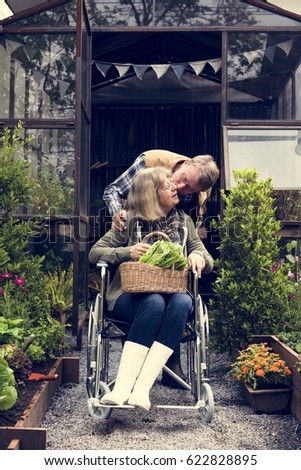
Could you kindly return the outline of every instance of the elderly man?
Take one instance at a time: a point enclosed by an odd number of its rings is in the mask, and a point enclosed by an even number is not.
[[[178,207],[181,208],[191,216],[199,226],[205,209],[205,202],[210,194],[212,188],[219,176],[219,169],[214,159],[211,155],[202,155],[191,158],[172,152],[165,150],[158,149],[146,151],[141,154],[128,169],[106,188],[103,195],[103,199],[108,209],[113,221],[113,228],[121,230],[125,228],[126,212],[123,206],[123,201],[126,199],[134,177],[138,173],[144,168],[160,166],[170,169],[172,173],[171,179],[176,186],[180,200]]]
[[[123,231],[126,225],[127,214],[124,203],[126,201],[133,179],[142,169],[160,166],[170,169],[172,174],[171,180],[176,186],[180,201],[177,207],[183,209],[196,223],[197,227],[201,225],[204,212],[205,212],[205,203],[211,192],[212,187],[219,177],[219,169],[214,159],[211,155],[201,155],[190,158],[170,151],[158,149],[144,151],[126,171],[122,174],[113,182],[106,187],[103,195],[103,199],[112,217],[112,229]],[[166,365],[185,381],[186,379],[181,367],[180,358],[180,345],[169,359]],[[163,371],[162,378],[162,383],[175,388],[182,388],[179,384],[167,374]]]

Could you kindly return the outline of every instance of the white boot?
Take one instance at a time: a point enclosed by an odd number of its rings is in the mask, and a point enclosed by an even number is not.
[[[148,347],[127,340],[124,345],[120,363],[114,387],[112,391],[106,394],[101,398],[100,403],[103,404],[121,405],[127,402],[133,387],[149,350]]]
[[[160,343],[155,341],[151,347],[146,358],[133,390],[128,401],[128,404],[137,406],[147,411],[150,409],[151,404],[149,398],[149,392],[157,377],[173,351],[172,349]]]

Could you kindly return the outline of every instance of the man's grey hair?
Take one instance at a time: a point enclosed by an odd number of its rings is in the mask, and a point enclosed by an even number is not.
[[[190,159],[189,163],[198,169],[199,173],[199,185],[202,191],[205,191],[211,188],[216,182],[219,177],[220,171],[218,166],[215,160],[212,155],[207,154],[199,155],[194,157]]]

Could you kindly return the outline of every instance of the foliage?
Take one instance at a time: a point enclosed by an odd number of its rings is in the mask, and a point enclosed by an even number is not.
[[[50,302],[51,306],[53,312],[60,315],[69,310],[70,310],[73,304],[73,264],[70,264],[69,268],[65,270],[59,270],[53,273],[48,273],[47,279],[46,290],[46,294]]]
[[[49,167],[40,171],[33,175],[35,183],[31,196],[31,202],[34,212],[40,214],[58,214],[73,213],[73,196],[74,194],[73,187],[67,184],[66,178],[62,175],[58,175],[54,169],[49,164]]]
[[[16,403],[17,399],[17,392],[15,386],[15,379],[13,371],[8,365],[7,361],[0,356],[0,409],[1,411],[10,409]]]
[[[258,175],[256,170],[233,171],[237,185],[226,194],[224,190],[220,192],[225,205],[221,222],[212,224],[215,228],[219,228],[221,241],[220,245],[221,259],[216,262],[217,277],[213,289],[215,296],[209,303],[213,316],[212,321],[216,346],[219,350],[241,349],[247,345],[249,337],[253,334],[276,334],[283,329],[288,320],[289,285],[289,280],[283,264],[276,271],[271,268],[279,257],[279,238],[275,234],[280,227],[280,223],[276,220],[274,215],[273,200],[271,196],[272,187],[270,179],[257,181]]]
[[[93,22],[99,26],[110,26],[118,24],[120,26],[127,26],[135,21],[136,26],[146,26],[150,25],[163,26],[203,25],[220,24],[241,25],[245,24],[249,25],[254,24],[255,20],[253,16],[247,10],[247,6],[236,0],[227,0],[227,2],[214,2],[211,6],[209,1],[204,5],[200,2],[196,0],[161,0],[156,2],[154,7],[154,3],[150,1],[133,2],[132,0],[121,0],[114,2],[106,2],[98,3],[90,2],[89,7],[90,17],[93,17]]]
[[[289,331],[301,331],[301,259],[298,253],[298,244],[297,240],[293,240],[285,246],[288,253],[286,256],[287,264],[289,265],[288,274],[288,278],[290,279],[290,283],[289,308],[290,314]]]
[[[30,243],[33,236],[41,230],[42,224],[37,220],[22,221],[15,218],[12,212],[21,205],[28,203],[34,182],[30,176],[30,168],[26,159],[27,152],[25,148],[32,138],[21,139],[22,125],[20,124],[11,132],[5,129],[0,141],[0,186],[2,190],[0,197],[0,249],[1,259],[0,284],[0,313],[9,323],[13,320],[20,320],[24,322],[19,324],[20,332],[18,343],[22,344],[29,334],[35,334],[34,355],[34,361],[43,361],[53,357],[57,348],[61,343],[64,333],[63,326],[58,322],[52,319],[50,313],[51,306],[49,300],[45,294],[47,280],[43,273],[42,268],[44,257],[33,254],[30,249]],[[30,358],[31,349],[29,348],[27,353]]]
[[[21,319],[8,319],[4,317],[0,316],[0,345],[7,344],[14,344],[20,338],[22,330],[18,325],[22,324],[23,320]],[[0,290],[0,295],[1,293],[1,288]]]
[[[31,139],[24,140],[20,137],[23,130],[21,121],[19,122],[12,134],[9,129],[5,128],[0,142],[0,180],[1,184],[0,199],[0,227],[6,218],[12,213],[13,209],[20,205],[25,204],[28,199],[32,185],[32,184],[29,172],[29,163],[25,158],[20,156],[25,154],[25,146]]]
[[[61,344],[64,337],[64,333],[62,325],[57,321],[51,317],[51,304],[46,294],[46,290],[48,286],[48,279],[44,276],[34,276],[28,281],[24,278],[15,276],[11,273],[1,273],[0,278],[2,285],[0,292],[0,307],[3,316],[10,322],[14,319],[19,319],[23,322],[19,332],[18,343],[22,344],[27,337],[33,333],[35,337],[34,344],[29,347],[27,353],[28,357],[35,362],[39,362],[47,360],[55,356],[56,351]]]
[[[25,381],[28,377],[32,370],[32,362],[24,351],[19,347],[15,345],[7,345],[4,350],[4,358],[7,362],[9,366],[13,371],[17,383],[21,383]]]
[[[245,349],[240,352],[236,362],[233,363],[231,367],[230,373],[237,381],[245,383],[251,386],[254,390],[274,388],[278,385],[287,386],[290,384],[289,378],[292,372],[285,362],[280,358],[279,354],[274,353],[267,343],[252,343]]]
[[[275,200],[276,212],[276,218],[279,220],[301,220],[301,191],[295,190],[282,190],[278,191],[274,190],[272,194]]]

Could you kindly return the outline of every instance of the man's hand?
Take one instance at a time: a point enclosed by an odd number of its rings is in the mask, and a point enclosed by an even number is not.
[[[133,260],[138,260],[150,247],[151,246],[147,243],[137,243],[139,244],[132,245],[130,248],[130,255]]]
[[[201,274],[203,270],[205,267],[205,261],[204,257],[196,253],[192,253],[188,256],[188,260],[189,266],[192,270],[193,273],[198,275],[199,279],[201,276]]]
[[[115,231],[121,231],[125,230],[126,226],[127,217],[127,213],[126,210],[121,210],[113,215],[112,220],[112,229]]]

